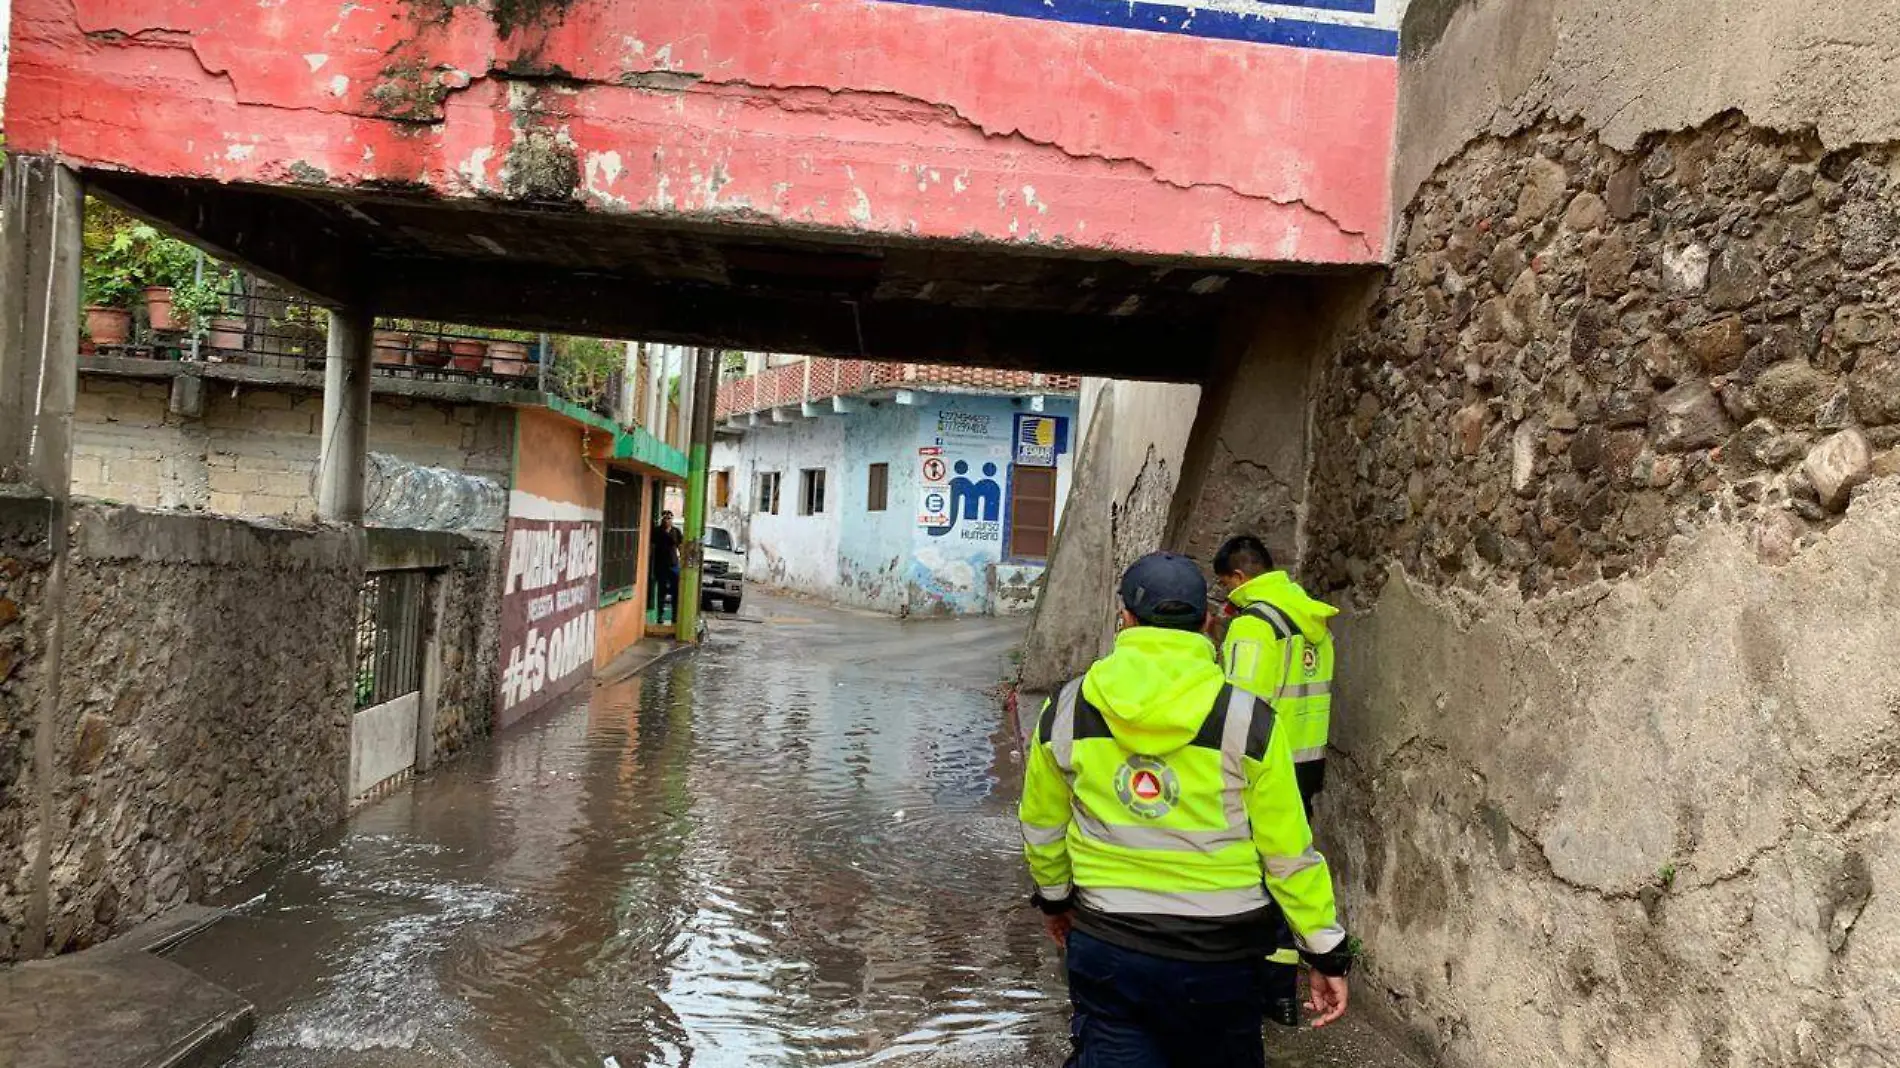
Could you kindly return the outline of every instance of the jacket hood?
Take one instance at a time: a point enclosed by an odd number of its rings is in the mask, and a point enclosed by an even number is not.
[[[1312,597],[1282,569],[1262,574],[1234,589],[1229,595],[1229,601],[1240,609],[1263,601],[1279,609],[1289,617],[1309,642],[1320,642],[1328,636],[1327,621],[1339,613],[1339,609]]]
[[[1225,681],[1211,641],[1200,633],[1153,627],[1131,627],[1117,634],[1114,652],[1094,664],[1084,677],[1083,697],[1103,715],[1112,734],[1126,748],[1144,755],[1161,756],[1179,749],[1192,740],[1211,711]]]

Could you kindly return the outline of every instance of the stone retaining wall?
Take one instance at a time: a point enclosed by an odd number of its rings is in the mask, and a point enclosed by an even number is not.
[[[50,556],[46,539],[52,512],[46,499],[0,496],[0,961],[11,960],[20,952],[32,902],[39,811],[34,762],[41,657],[44,651],[43,600]]]
[[[55,829],[51,878],[50,951],[88,946],[188,898],[201,898],[310,838],[344,816],[351,694],[351,631],[363,566],[362,535],[347,530],[270,528],[229,520],[85,505],[76,508],[66,604],[61,701],[54,736]]]
[[[1365,293],[1319,358],[1302,571],[1311,588],[1344,606],[1331,775],[1316,821],[1341,878],[1349,922],[1368,948],[1367,976],[1446,1062],[1459,1065],[1851,1066],[1895,1064],[1900,994],[1890,963],[1900,955],[1900,569],[1900,474],[1899,191],[1891,145],[1835,149],[1726,117],[1615,149],[1582,128],[1548,123],[1470,142],[1418,190],[1390,277]]]
[[[1716,522],[1747,525],[1764,562],[1781,565],[1839,521],[1854,488],[1876,474],[1900,472],[1900,349],[1895,346],[1900,277],[1891,258],[1900,235],[1900,191],[1891,148],[1824,153],[1815,141],[1766,133],[1730,117],[1619,153],[1577,130],[1549,127],[1474,144],[1421,189],[1392,279],[1325,377],[1318,409],[1313,504],[1323,534],[1308,565],[1327,587],[1377,591],[1387,564],[1400,563],[1418,582],[1475,589],[1506,581],[1533,595],[1652,568],[1673,538]]]

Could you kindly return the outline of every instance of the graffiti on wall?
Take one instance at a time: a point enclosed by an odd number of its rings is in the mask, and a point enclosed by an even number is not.
[[[507,564],[500,615],[503,667],[497,698],[497,725],[505,725],[534,712],[587,678],[593,665],[601,524],[599,517],[543,519],[515,515],[508,520],[506,536]]]

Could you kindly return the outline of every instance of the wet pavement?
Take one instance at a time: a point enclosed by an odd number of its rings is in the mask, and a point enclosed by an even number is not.
[[[1059,1065],[1066,1053],[1066,1003],[1058,959],[1029,912],[1013,814],[1019,767],[995,693],[1021,629],[1011,621],[901,622],[754,595],[743,619],[715,617],[713,641],[521,727],[360,813],[328,840],[229,895],[236,913],[171,956],[257,1005],[256,1034],[234,1063],[243,1066],[753,1066],[900,1065],[910,1068]],[[1289,1064],[1400,1064],[1384,1044],[1362,1033],[1315,1045],[1310,1032],[1286,1046]]]

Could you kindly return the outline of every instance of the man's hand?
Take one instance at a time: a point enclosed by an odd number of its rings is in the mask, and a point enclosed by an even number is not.
[[[1327,976],[1315,971],[1310,971],[1309,996],[1306,1006],[1315,1016],[1311,1023],[1313,1028],[1321,1028],[1339,1019],[1348,1008],[1349,990],[1346,978]]]
[[[1072,913],[1064,912],[1059,914],[1043,916],[1044,927],[1049,938],[1058,945],[1065,948],[1071,931],[1073,927],[1073,918]]]

